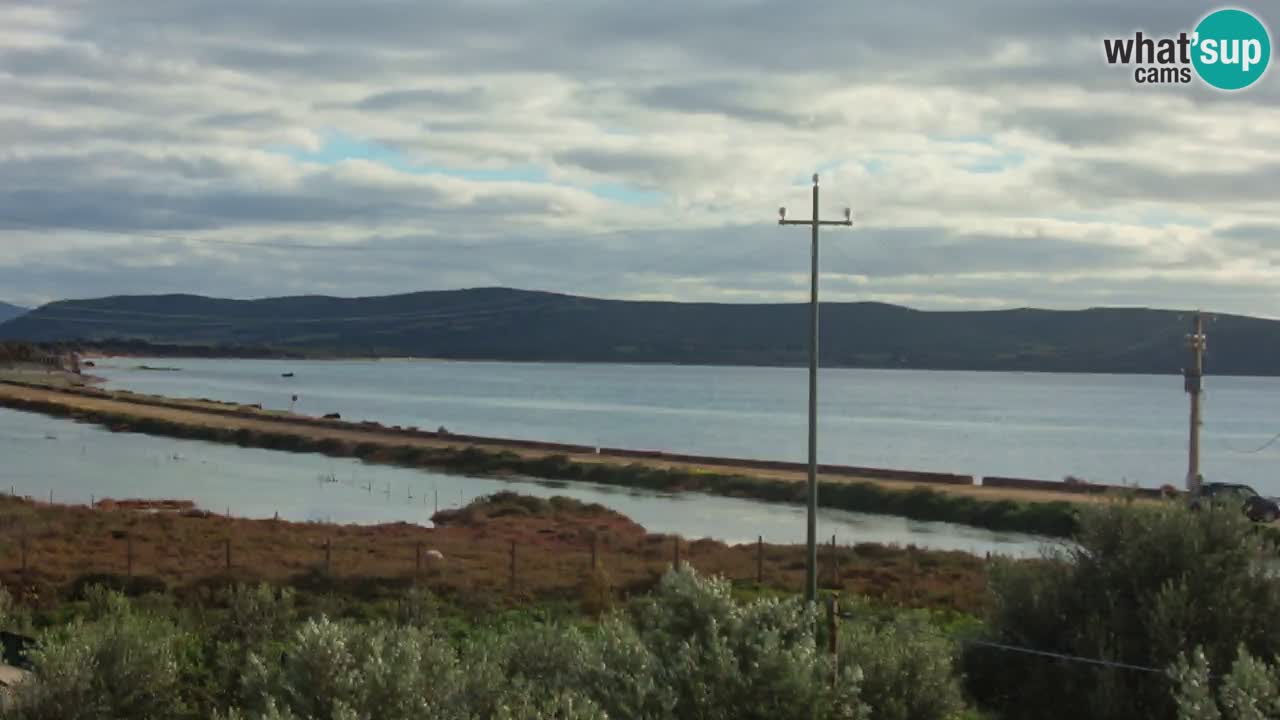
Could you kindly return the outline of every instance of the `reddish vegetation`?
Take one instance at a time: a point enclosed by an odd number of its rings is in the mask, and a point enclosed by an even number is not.
[[[231,518],[199,512],[163,513],[39,504],[22,499],[0,496],[0,582],[32,601],[58,596],[80,581],[103,575],[126,576],[132,567],[135,585],[184,591],[227,579],[271,581],[361,593],[377,585],[402,586],[417,581],[438,593],[469,601],[507,603],[554,598],[580,599],[591,573],[592,537],[596,542],[598,563],[617,596],[645,590],[669,567],[677,551],[675,537],[649,534],[629,519],[603,508],[560,499],[554,502],[508,498],[485,507],[446,514],[436,529],[401,523],[373,526],[348,526]],[[976,611],[980,606],[985,580],[984,560],[965,554],[862,545],[822,550],[822,583],[895,603]],[[679,558],[705,572],[721,574],[743,584],[755,584],[758,546],[679,541]],[[762,547],[764,586],[798,591],[804,578],[803,547],[767,545]],[[515,553],[515,588],[511,586],[512,549]]]
[[[162,511],[167,512],[176,512],[194,510],[196,504],[189,500],[165,499],[125,499],[117,500],[109,498],[105,498],[95,502],[95,507],[100,510]]]

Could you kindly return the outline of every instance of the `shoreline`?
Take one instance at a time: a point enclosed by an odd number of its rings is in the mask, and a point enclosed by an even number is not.
[[[125,352],[107,352],[88,350],[80,356],[85,359],[142,358],[188,360],[260,360],[306,362],[388,362],[483,363],[525,365],[599,365],[629,367],[723,368],[804,370],[807,366],[801,363],[793,364],[695,362],[528,358],[522,359],[482,357],[344,355],[320,353],[304,355],[302,350],[280,350],[281,354],[295,351],[298,355],[247,354],[243,355]],[[862,370],[884,372],[915,372],[972,374],[1049,375],[1125,377],[1137,376],[1154,377],[1181,377],[1181,373],[1175,370],[1159,371],[1154,369],[1125,371],[1060,370],[1021,368],[941,368],[921,366],[904,367],[895,365],[875,364],[864,365],[824,364],[819,370]],[[1270,375],[1223,372],[1214,376],[1265,379],[1280,378],[1280,371]]]
[[[323,419],[207,400],[184,400],[106,391],[86,385],[60,388],[0,379],[0,406],[104,425],[114,431],[136,432],[280,450],[359,458],[365,461],[479,476],[523,476],[555,480],[577,480],[671,492],[690,491],[771,502],[803,504],[806,490],[804,465],[747,460],[702,458],[649,452],[602,449],[435,433],[415,429]],[[1062,537],[1075,531],[1075,509],[1082,503],[1103,501],[1117,494],[1114,488],[1101,488],[1099,493],[1072,492],[1063,483],[1044,483],[1054,488],[974,485],[965,476],[887,471],[888,476],[869,476],[877,470],[823,466],[823,507],[966,525],[993,530]]]

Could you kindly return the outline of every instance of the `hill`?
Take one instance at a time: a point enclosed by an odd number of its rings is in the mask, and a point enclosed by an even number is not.
[[[55,302],[0,325],[0,339],[52,342],[144,341],[211,350],[233,346],[267,348],[317,355],[358,356],[409,356],[527,361],[638,362],[759,365],[804,365],[807,361],[807,306],[803,304],[729,304],[620,301],[500,288],[486,288],[362,298],[306,296],[243,301],[185,295],[129,296]],[[824,366],[991,370],[1172,373],[1183,367],[1189,319],[1177,311],[1136,308],[933,312],[876,303],[823,303],[821,357]],[[1220,374],[1280,375],[1280,321],[1221,315],[1210,327],[1208,371]]]
[[[25,308],[3,302],[0,302],[0,323],[2,323],[19,316],[27,312],[27,308]]]

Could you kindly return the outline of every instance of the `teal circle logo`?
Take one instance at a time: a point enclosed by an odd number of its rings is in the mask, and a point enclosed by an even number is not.
[[[1213,87],[1224,90],[1239,90],[1254,84],[1266,72],[1272,50],[1269,34],[1263,23],[1250,13],[1239,9],[1222,9],[1207,15],[1196,27],[1193,42],[1193,64],[1201,79]]]

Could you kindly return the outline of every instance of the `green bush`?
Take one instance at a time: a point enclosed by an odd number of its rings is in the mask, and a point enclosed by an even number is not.
[[[664,683],[675,695],[675,717],[709,720],[716,718],[865,718],[866,708],[859,698],[860,671],[849,665],[837,673],[830,656],[818,648],[815,632],[817,618],[813,610],[797,600],[763,599],[741,606],[731,598],[728,581],[702,577],[688,569],[665,574],[653,596],[635,607],[634,621],[640,637],[662,661]]]
[[[954,642],[934,628],[924,617],[911,613],[886,620],[856,618],[840,625],[839,646],[841,662],[854,665],[862,671],[861,698],[871,709],[871,716],[877,720],[945,720],[959,716],[966,706],[955,665],[956,655]]]
[[[23,606],[15,602],[14,598],[4,587],[0,586],[0,630],[21,634],[25,634],[31,632],[31,619],[30,612]]]
[[[192,660],[192,639],[177,629],[170,621],[135,612],[121,595],[103,590],[90,599],[97,619],[86,621],[79,619],[42,635],[31,657],[38,679],[18,686],[10,716],[22,720],[99,720],[103,718],[142,720],[182,717],[188,710],[182,689],[184,674]]]
[[[1217,683],[1212,676],[1209,662],[1200,648],[1189,656],[1181,658],[1170,671],[1177,685],[1175,692],[1178,720],[1262,720],[1280,717],[1280,664],[1265,662],[1255,658],[1242,648],[1229,673]]]
[[[173,621],[143,611],[119,593],[88,587],[77,619],[41,637],[41,648],[35,655],[36,679],[18,690],[13,718],[82,720],[221,717],[226,720],[378,720],[506,718],[676,720],[860,720],[871,717],[893,720],[942,720],[959,707],[950,645],[915,621],[851,623],[841,635],[846,650],[840,668],[818,639],[816,613],[796,598],[735,601],[728,583],[686,569],[665,574],[654,593],[597,623],[552,621],[522,612],[516,622],[488,622],[455,634],[433,599],[417,591],[386,614],[398,622],[335,621],[322,616],[300,622],[292,594],[266,586],[234,588],[211,607],[187,613],[149,598],[148,603],[194,625],[199,632],[185,632]]]
[[[408,720],[421,717],[446,718],[465,717],[457,706],[456,689],[461,685],[457,657],[449,643],[417,628],[385,626],[364,627],[320,618],[306,622],[286,643],[280,656],[251,655],[244,669],[247,700],[239,710],[243,718],[293,717],[335,720],[342,718],[384,718],[388,720]]]
[[[1253,654],[1272,658],[1280,649],[1280,590],[1266,567],[1277,552],[1236,509],[1214,508],[1192,511],[1178,504],[1142,506],[1116,502],[1084,512],[1075,544],[1062,546],[1040,562],[1001,562],[991,572],[992,609],[988,618],[989,640],[1064,654],[1158,669],[1169,667],[1181,656],[1200,646],[1213,673],[1226,673],[1242,644]],[[1175,711],[1167,677],[1162,673],[1084,664],[1007,652],[974,645],[965,655],[970,687],[981,703],[1014,717],[1111,719],[1173,716]]]

